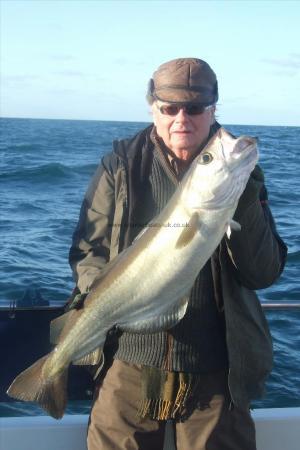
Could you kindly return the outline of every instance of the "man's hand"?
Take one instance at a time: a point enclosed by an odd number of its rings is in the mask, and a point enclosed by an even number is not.
[[[87,293],[81,294],[80,291],[77,286],[73,289],[71,296],[67,301],[64,308],[65,308],[65,311],[68,311],[72,309],[80,309],[83,305],[83,303],[87,295]]]
[[[264,176],[263,172],[259,166],[257,165],[250,175],[248,182],[244,191],[239,200],[237,208],[234,215],[233,219],[237,221],[241,218],[248,207],[258,199],[259,199],[259,195],[262,187],[264,183]]]

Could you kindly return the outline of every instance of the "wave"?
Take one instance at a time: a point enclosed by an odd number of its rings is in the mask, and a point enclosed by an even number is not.
[[[41,151],[43,146],[41,144],[35,143],[30,144],[26,143],[19,143],[21,144],[9,145],[2,147],[2,151],[3,150],[10,153],[12,153],[10,152],[17,153],[32,152]]]
[[[10,181],[23,181],[30,180],[30,182],[35,181],[49,182],[54,180],[67,178],[71,177],[75,175],[89,175],[93,173],[97,166],[96,164],[89,164],[77,166],[68,166],[64,164],[60,163],[47,163],[49,164],[40,165],[36,167],[30,167],[19,169],[13,171],[7,172],[1,175],[1,180]]]

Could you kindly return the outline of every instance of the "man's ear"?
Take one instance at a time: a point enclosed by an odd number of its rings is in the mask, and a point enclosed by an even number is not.
[[[215,115],[216,107],[215,105],[210,109],[211,115],[211,123],[209,124],[213,125],[214,124],[216,120]]]
[[[158,112],[156,105],[155,107],[155,103],[154,102],[151,106],[151,109],[150,114],[151,112],[153,122],[156,127],[156,122],[157,110]]]

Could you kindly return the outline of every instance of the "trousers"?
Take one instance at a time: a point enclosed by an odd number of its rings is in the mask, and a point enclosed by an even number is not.
[[[168,427],[172,427],[171,437],[172,443],[165,442],[166,426],[166,421],[157,421],[150,419],[141,419],[137,414],[140,400],[141,384],[140,367],[117,360],[114,360],[95,392],[94,399],[90,415],[87,436],[88,450],[174,450],[256,450],[255,429],[249,410],[241,410],[235,407],[231,408],[230,399],[226,392],[212,395],[206,408],[196,408],[184,422],[168,421]]]

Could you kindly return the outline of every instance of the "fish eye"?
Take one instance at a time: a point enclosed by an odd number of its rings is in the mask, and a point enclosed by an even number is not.
[[[213,160],[213,156],[211,155],[212,154],[207,152],[200,155],[199,163],[202,164],[208,164]]]

